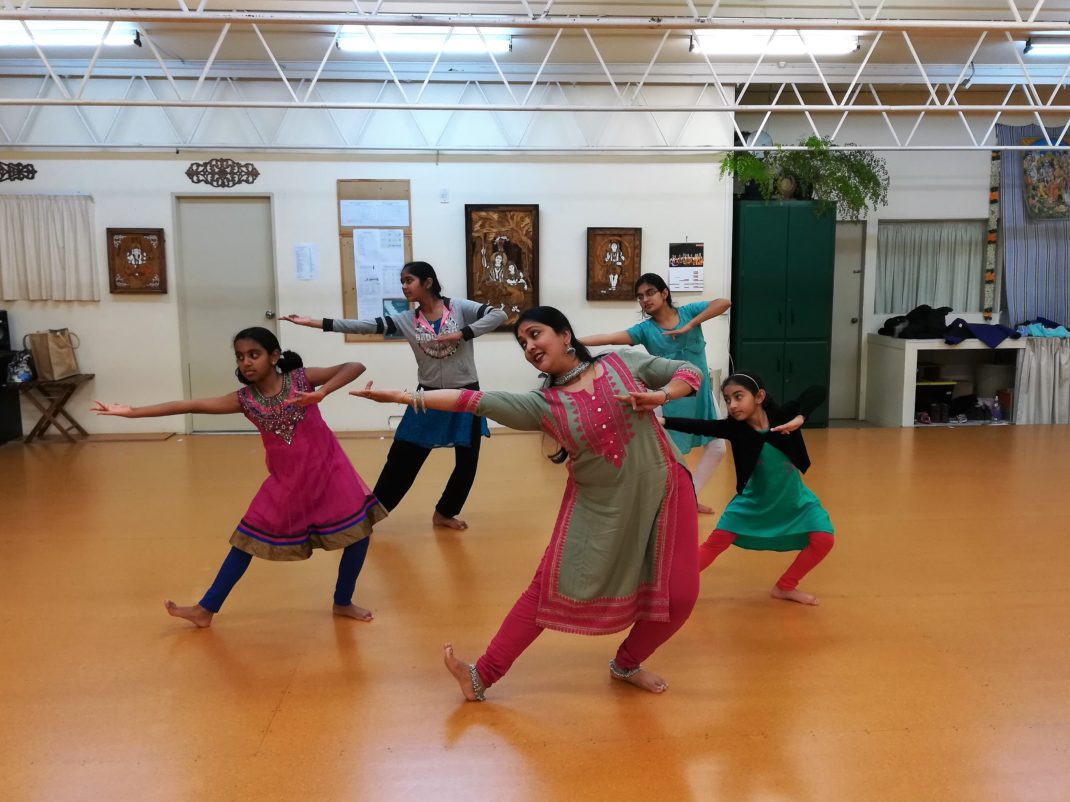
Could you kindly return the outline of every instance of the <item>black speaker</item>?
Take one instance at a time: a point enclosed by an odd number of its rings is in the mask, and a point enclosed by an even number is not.
[[[13,350],[11,346],[11,338],[8,318],[8,314],[5,310],[0,310],[0,352],[10,351]]]
[[[13,386],[5,386],[7,366],[13,357],[11,353],[0,352],[0,444],[12,440],[21,438],[22,434],[21,414],[18,389]]]

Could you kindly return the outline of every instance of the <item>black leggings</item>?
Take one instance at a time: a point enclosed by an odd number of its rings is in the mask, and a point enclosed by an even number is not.
[[[373,491],[379,502],[389,511],[398,505],[411,487],[431,449],[409,442],[395,439],[391,446],[384,466]],[[481,419],[473,416],[470,447],[455,446],[455,467],[436,506],[436,511],[446,517],[453,517],[459,514],[469,494],[476,475],[481,438]]]

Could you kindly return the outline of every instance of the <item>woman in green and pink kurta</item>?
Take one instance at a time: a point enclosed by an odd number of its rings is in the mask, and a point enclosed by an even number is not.
[[[687,363],[633,353],[606,354],[594,361],[576,338],[566,318],[552,307],[535,307],[520,316],[515,332],[529,362],[549,376],[548,386],[533,392],[432,391],[412,397],[408,392],[367,390],[353,393],[380,401],[413,403],[416,407],[477,413],[515,429],[545,432],[558,442],[568,463],[569,479],[551,540],[532,580],[475,666],[453,657],[452,646],[446,644],[446,664],[469,700],[482,700],[484,690],[499,680],[528,645],[545,629],[600,636],[632,627],[610,664],[612,676],[656,693],[667,687],[663,679],[639,667],[688,618],[698,594],[697,515],[692,481],[680,454],[651,411],[668,400],[695,392],[703,380],[697,369]]]

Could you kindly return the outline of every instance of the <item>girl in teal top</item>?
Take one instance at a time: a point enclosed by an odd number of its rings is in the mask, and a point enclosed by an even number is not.
[[[731,500],[710,537],[699,548],[700,571],[706,568],[732,544],[749,550],[802,551],[770,592],[773,597],[813,605],[818,603],[816,597],[796,589],[801,579],[826,556],[833,546],[833,525],[817,497],[801,481],[810,463],[800,429],[808,416],[825,401],[825,389],[812,386],[798,400],[777,407],[767,395],[760,378],[753,374],[735,373],[721,387],[730,416],[727,420],[711,421],[668,417],[663,422],[667,429],[723,438],[732,442],[737,478],[737,495]]]
[[[649,272],[639,277],[635,286],[635,294],[645,316],[641,322],[623,331],[582,338],[587,347],[610,345],[642,345],[651,355],[690,363],[699,369],[702,375],[702,383],[696,394],[668,402],[663,408],[664,416],[717,421],[718,411],[713,396],[706,357],[706,342],[700,325],[704,322],[725,313],[731,306],[730,302],[722,298],[676,306],[662,277]],[[725,454],[725,447],[722,441],[709,436],[672,431],[669,436],[684,455],[699,446],[704,453],[692,473],[696,496],[712,476]],[[713,510],[706,505],[698,504],[699,513],[712,514]]]

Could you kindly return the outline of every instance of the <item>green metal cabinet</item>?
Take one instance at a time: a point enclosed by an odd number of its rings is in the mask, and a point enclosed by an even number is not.
[[[738,201],[735,207],[733,254],[733,296],[731,348],[735,370],[759,373],[773,397],[781,401],[791,400],[815,383],[828,388],[831,356],[831,324],[835,235],[835,215],[833,207],[818,215],[816,204],[809,201]],[[809,426],[825,426],[829,418],[826,404],[810,417]]]

